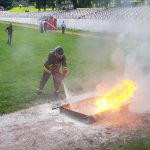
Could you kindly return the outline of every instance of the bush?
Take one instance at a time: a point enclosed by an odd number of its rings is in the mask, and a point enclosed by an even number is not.
[[[21,8],[24,6],[21,4],[19,4],[18,7]]]
[[[2,6],[0,6],[0,11],[4,11],[4,7]]]

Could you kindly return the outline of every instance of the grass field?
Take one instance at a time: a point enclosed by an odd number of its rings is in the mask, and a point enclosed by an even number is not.
[[[141,138],[143,137],[141,137],[133,139],[129,141],[128,140],[128,145],[126,142],[126,144],[122,142],[118,141],[116,145],[116,143],[111,145],[111,148],[109,149],[114,150],[150,150],[150,137],[148,136],[146,137]]]
[[[30,6],[28,7],[20,7],[22,8],[18,7],[15,7],[9,10],[11,12],[16,12],[14,13],[21,12],[26,12],[24,11],[29,10],[29,12],[30,12],[38,11],[39,10],[34,7],[35,6]],[[52,10],[49,8],[47,8],[47,10]],[[43,11],[43,9],[40,10]]]
[[[40,78],[42,73],[42,69],[43,65],[47,58],[48,54],[52,49],[58,45],[61,45],[64,49],[66,54],[69,70],[68,76],[65,80],[70,90],[75,89],[80,89],[84,84],[86,87],[86,83],[93,78],[93,73],[97,74],[101,74],[102,71],[110,70],[113,69],[110,58],[112,51],[115,47],[114,41],[110,40],[108,45],[106,40],[100,38],[86,37],[82,37],[78,35],[71,34],[67,34],[63,35],[58,32],[50,32],[43,34],[40,33],[38,29],[27,28],[16,26],[14,26],[14,30],[12,46],[10,48],[7,44],[7,35],[5,31],[7,24],[2,23],[0,26],[0,35],[4,38],[0,38],[0,76],[0,114],[11,112],[30,106],[38,102],[37,100],[38,98],[35,93],[35,90],[38,86]],[[53,85],[51,79],[45,88],[45,93],[53,92]],[[85,81],[84,83],[80,81]]]

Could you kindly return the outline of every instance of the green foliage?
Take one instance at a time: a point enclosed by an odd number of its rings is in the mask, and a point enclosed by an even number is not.
[[[29,12],[37,11],[39,10],[32,6],[28,6],[30,7],[26,7],[18,8],[20,7],[15,7],[8,11],[13,12],[26,12],[24,11],[29,10]],[[52,9],[48,9],[46,10],[50,10]],[[42,8],[41,10],[43,10]]]
[[[10,9],[12,6],[13,0],[0,0],[0,5],[4,7],[5,11],[7,9]]]
[[[128,142],[124,143],[123,141],[121,142],[122,141],[118,142],[118,141],[114,144],[112,144],[110,149],[113,150],[150,150],[150,136],[148,136],[144,137],[143,138],[141,137],[132,139],[129,141],[128,139]]]
[[[125,149],[130,150],[150,150],[150,137],[146,137],[144,138],[136,139],[132,140],[129,144],[125,145],[124,150],[127,150]]]
[[[79,0],[78,3],[78,7],[84,8],[91,7],[92,6],[91,1],[92,0]]]
[[[72,3],[74,9],[81,8],[85,8],[98,7],[105,7],[105,8],[117,6],[125,6],[130,5],[136,6],[138,4],[149,4],[150,2],[150,0],[123,0],[125,1],[117,0],[25,0],[23,1],[27,6],[32,5],[32,6],[34,5],[39,10],[44,9],[45,12],[46,10],[46,9],[51,7],[53,11],[55,8],[59,9],[63,8],[62,2],[63,3]],[[4,6],[4,2],[6,6],[6,2],[8,8],[8,3],[10,3],[11,1],[11,5],[9,5],[9,7],[12,6],[12,1],[15,3],[16,2],[18,2],[18,0],[9,0],[5,1],[6,0],[0,0],[0,5]]]
[[[19,4],[18,7],[21,8],[23,7],[22,4]]]

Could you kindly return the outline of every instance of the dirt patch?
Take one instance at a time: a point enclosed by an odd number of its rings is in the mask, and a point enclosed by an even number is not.
[[[47,150],[51,149],[56,150],[62,149],[66,150],[71,149],[77,149],[88,150],[95,149],[99,147],[105,146],[106,143],[112,142],[117,140],[117,139],[140,135],[142,134],[146,134],[150,133],[150,129],[148,127],[150,124],[150,115],[146,114],[141,116],[133,115],[126,115],[122,118],[118,116],[115,118],[108,118],[97,123],[96,124],[88,125],[72,119],[60,113],[58,109],[55,110],[51,110],[53,104],[47,103],[42,105],[37,106],[10,114],[4,115],[0,117],[0,149],[7,150],[11,149],[19,150],[23,150],[27,149],[30,150],[41,149]],[[144,121],[147,124],[143,124]]]

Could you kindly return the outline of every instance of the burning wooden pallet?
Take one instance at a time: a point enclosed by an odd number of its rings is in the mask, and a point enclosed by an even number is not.
[[[89,108],[86,108],[87,111],[85,111],[85,106],[86,107],[88,107],[88,100],[84,100],[71,104],[66,104],[62,106],[59,108],[61,113],[64,113],[69,116],[75,119],[85,123],[92,123],[96,122],[96,121],[93,115],[87,112],[88,110],[87,109]],[[87,105],[82,105],[85,104]]]
[[[110,111],[103,112],[99,114],[96,114],[95,110],[96,106],[93,103],[93,101],[96,99],[94,98],[89,98],[91,99],[87,99],[71,104],[66,104],[59,107],[60,111],[60,113],[63,113],[72,118],[81,122],[88,124],[90,124],[98,122],[101,120],[102,120],[110,115],[115,115],[116,111],[115,113],[113,113]],[[127,113],[128,111],[128,107],[129,105],[127,104],[123,106],[120,109],[119,113]]]
[[[133,97],[133,93],[137,88],[135,84],[132,81],[128,80],[124,80],[123,82],[119,84],[111,90],[107,92],[103,95],[99,97],[95,98],[91,98],[83,100],[80,101],[72,104],[66,104],[62,106],[59,107],[60,111],[61,112],[66,114],[79,120],[87,123],[91,123],[96,122],[110,115],[113,115],[117,113],[123,112],[127,112],[128,111],[129,99]]]

